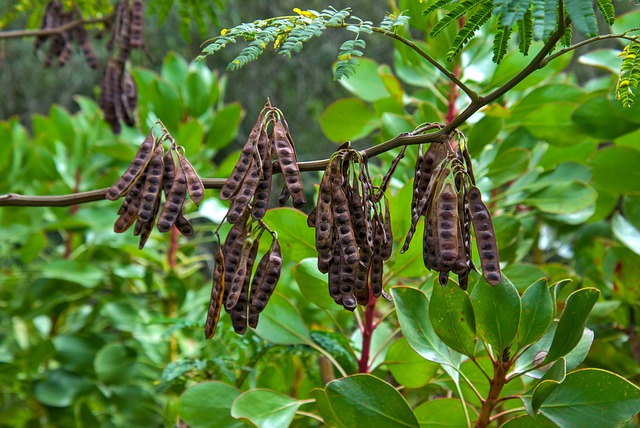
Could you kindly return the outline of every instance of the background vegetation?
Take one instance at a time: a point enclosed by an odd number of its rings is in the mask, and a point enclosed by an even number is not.
[[[215,339],[205,342],[202,333],[209,293],[215,241],[213,235],[227,208],[211,191],[199,209],[187,207],[197,235],[190,239],[154,232],[143,252],[134,236],[113,234],[117,205],[103,200],[71,207],[1,207],[0,212],[0,426],[244,426],[321,426],[320,419],[333,426],[466,426],[478,418],[490,389],[502,353],[512,340],[512,379],[494,400],[495,423],[511,426],[636,426],[639,401],[640,346],[637,322],[640,298],[640,102],[625,110],[614,95],[624,43],[614,39],[560,55],[463,124],[480,189],[492,212],[506,281],[493,296],[476,275],[469,293],[446,297],[421,262],[422,248],[416,241],[405,255],[397,252],[409,227],[415,147],[410,145],[387,194],[393,220],[394,254],[385,267],[385,288],[391,291],[395,303],[381,301],[368,311],[345,312],[327,296],[326,277],[317,271],[312,235],[303,212],[289,208],[270,209],[264,221],[280,235],[285,267],[278,288],[256,330],[237,337],[223,315]],[[367,36],[367,51],[352,79],[331,83],[331,64],[347,32],[331,29],[290,60],[271,53],[233,74],[223,68],[243,46],[201,62],[193,62],[201,40],[239,23],[270,16],[289,15],[297,3],[260,1],[248,9],[238,2],[219,3],[205,19],[205,35],[179,24],[194,14],[177,3],[160,26],[161,11],[147,15],[144,38],[150,55],[134,52],[132,66],[139,93],[138,126],[115,136],[103,119],[94,94],[101,73],[89,70],[77,54],[65,68],[42,69],[27,39],[0,40],[4,54],[1,110],[0,193],[55,195],[109,187],[122,172],[154,120],[161,117],[202,177],[228,177],[253,120],[268,96],[286,115],[302,161],[326,157],[341,143],[350,139],[358,149],[373,146],[426,122],[448,122],[469,102],[436,70],[404,45],[379,35]],[[391,3],[349,2],[355,13],[378,24],[387,10],[406,10],[411,24],[399,30],[482,95],[500,87],[526,66],[543,42],[533,43],[529,57],[519,53],[515,36],[500,66],[491,62],[495,17],[452,63],[444,60],[458,29],[454,24],[433,38],[426,34],[443,15],[421,15],[427,4],[405,0]],[[601,34],[625,32],[640,22],[638,8],[627,2],[614,2],[619,17],[611,27],[599,14]],[[33,6],[34,16],[2,8],[4,30],[37,26],[45,2],[17,2]],[[453,344],[436,314],[439,309],[475,311],[475,321],[449,325],[460,344]],[[522,319],[530,301],[547,301],[547,317]],[[380,178],[399,149],[374,158],[371,171]],[[308,199],[313,201],[319,174],[306,172]],[[491,336],[496,326],[521,326],[502,337]],[[97,2],[86,14],[111,11],[112,4]],[[540,325],[527,341],[524,325]],[[171,2],[153,1],[146,6],[160,10]],[[483,298],[502,303],[488,312]],[[369,356],[363,357],[363,337],[369,337]],[[102,41],[92,41],[103,61]],[[570,412],[579,396],[580,412]],[[573,44],[585,37],[575,30]],[[573,344],[559,351],[556,342]],[[539,352],[556,353],[547,361]],[[509,311],[509,301],[522,311]],[[312,2],[315,10],[328,5]]]

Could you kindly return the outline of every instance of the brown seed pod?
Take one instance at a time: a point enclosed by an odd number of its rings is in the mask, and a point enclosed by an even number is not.
[[[228,235],[223,248],[223,253],[225,257],[225,284],[226,284],[224,300],[226,310],[226,305],[231,289],[232,284],[241,261],[245,241],[247,237],[247,231],[243,226],[235,239],[231,236]]]
[[[289,199],[290,198],[290,194],[286,184],[284,184],[280,194],[278,198],[278,204],[280,207],[284,207]]]
[[[204,331],[206,340],[212,338],[215,334],[217,324],[222,306],[225,287],[224,279],[225,275],[224,262],[224,258],[221,247],[219,244],[217,250],[214,256],[215,267],[214,268],[211,295]]]
[[[144,5],[142,0],[133,0],[130,15],[131,13],[130,26],[130,46],[133,48],[139,48],[143,46],[143,27],[144,9]]]
[[[333,243],[333,213],[331,205],[332,199],[332,188],[331,184],[335,168],[332,162],[326,169],[324,174],[321,180],[316,209],[316,217],[315,221],[316,233],[316,248],[319,254],[330,254]]]
[[[287,132],[282,122],[274,122],[273,137],[274,145],[283,174],[286,187],[293,200],[293,207],[300,208],[305,205],[306,201],[303,188],[302,180],[298,166],[294,148],[287,136]]]
[[[436,217],[431,213],[426,216],[424,224],[423,243],[423,259],[425,267],[430,270],[437,270],[436,248],[435,238],[434,237],[435,223]]]
[[[246,240],[242,245],[239,262],[234,273],[232,281],[230,285],[229,293],[225,303],[225,309],[228,311],[234,307],[238,301],[239,296],[242,290],[245,278],[247,275],[251,276],[251,272],[248,268],[248,263],[254,244],[254,240]]]
[[[351,222],[348,204],[344,190],[340,187],[336,188],[334,185],[333,189],[332,208],[337,240],[336,245],[340,246],[343,253],[343,259],[345,263],[353,268],[359,261],[359,252]]]
[[[320,272],[324,273],[328,273],[333,257],[333,255],[331,251],[329,251],[325,253],[319,253],[318,255],[318,259],[317,266]]]
[[[150,235],[154,225],[155,219],[158,213],[161,199],[159,192],[155,201],[155,204],[149,220],[150,221],[141,223],[140,236],[139,249],[142,250],[148,239]],[[138,221],[140,222],[140,209],[139,211]],[[144,201],[141,203],[144,204]]]
[[[249,202],[254,195],[260,179],[258,170],[252,158],[251,160],[251,164],[248,172],[239,190],[232,200],[227,217],[228,222],[232,223],[236,223],[247,209]]]
[[[346,262],[344,253],[343,253],[340,265],[339,277],[340,283],[340,291],[342,295],[342,299],[341,303],[345,309],[353,311],[357,305],[357,300],[355,296],[355,269]]]
[[[52,29],[58,26],[61,19],[62,7],[61,3],[55,0],[51,0],[47,3],[43,19],[40,28],[41,30]],[[43,36],[36,36],[34,43],[33,50],[37,51],[41,46],[49,37],[47,34]]]
[[[383,262],[382,257],[378,254],[374,252],[371,263],[371,290],[375,298],[379,297],[382,292],[383,288]]]
[[[275,289],[281,273],[282,263],[281,247],[275,238],[271,249],[263,258],[259,264],[252,282],[251,289],[251,296],[249,314],[249,325],[253,328],[257,327],[259,313],[263,311]],[[266,263],[262,263],[266,258]]]
[[[385,203],[385,212],[384,219],[378,219],[381,226],[384,239],[381,247],[380,248],[380,253],[382,260],[386,261],[391,257],[393,245],[393,239],[389,205]]]
[[[335,246],[332,250],[332,259],[329,265],[328,274],[328,285],[329,293],[336,303],[342,305],[342,294],[340,286],[341,258],[341,252],[339,246]]]
[[[255,261],[259,244],[258,239],[255,239],[251,247],[246,266],[246,274],[242,285],[242,289],[236,303],[229,311],[234,330],[237,334],[242,334],[246,331],[248,319],[248,313],[249,293],[251,272]]]
[[[142,200],[138,215],[139,220],[144,223],[151,223],[154,217],[153,213],[157,210],[156,206],[161,196],[162,186],[162,180],[164,172],[164,149],[162,145],[158,143],[155,148],[148,167],[148,171],[146,177],[141,193]]]
[[[119,99],[115,101],[119,103],[118,112],[121,116],[122,121],[129,126],[135,126],[135,110],[137,103],[137,89],[130,73],[126,68],[122,73],[119,91]]]
[[[361,261],[356,267],[354,283],[355,292],[355,296],[358,304],[365,305],[368,303],[369,297],[369,274],[371,266],[372,254],[369,248],[360,250],[361,257]]]
[[[155,148],[155,141],[151,130],[139,148],[133,160],[121,177],[107,191],[105,197],[110,200],[116,200],[129,190],[135,181],[140,177],[150,161]]]
[[[191,164],[185,156],[179,156],[179,162],[183,169],[186,176],[187,182],[188,187],[187,187],[189,195],[193,202],[198,206],[202,200],[204,196],[204,186],[200,178]]]
[[[86,29],[84,25],[78,25],[74,30],[74,36],[81,48],[86,62],[88,66],[94,70],[98,68],[98,59],[89,42],[87,33]]]
[[[452,185],[449,181],[444,184],[442,189],[436,200],[436,204],[434,208],[436,219],[436,255],[440,271],[447,270],[451,270],[458,254],[458,228],[459,224],[458,213],[457,195]]]
[[[175,166],[173,163],[173,157],[168,158],[169,154],[165,158],[165,166],[163,180],[163,186],[165,194],[165,203],[158,219],[157,228],[160,232],[169,232],[181,214],[182,208],[186,198],[187,188],[187,180],[186,175],[181,163],[178,162],[177,173],[171,182],[171,175],[175,173]]]
[[[176,220],[175,225],[181,234],[187,237],[189,237],[193,236],[194,232],[193,226],[191,224],[188,219],[187,219],[181,214],[179,214]]]
[[[265,143],[263,151],[261,146],[260,148],[262,159],[261,166],[258,170],[261,174],[262,177],[257,186],[252,202],[252,217],[257,220],[263,218],[266,213],[267,208],[271,191],[273,166],[272,163],[272,152],[270,147]]]
[[[123,233],[136,221],[141,200],[140,194],[144,183],[144,178],[146,175],[146,170],[130,189],[125,198],[123,203],[118,212],[119,217],[114,224],[114,231],[117,233]]]
[[[317,206],[312,209],[312,211],[308,214],[307,219],[307,223],[308,227],[315,228],[316,226],[316,220],[317,210]]]
[[[498,285],[502,280],[501,272],[499,262],[499,256],[495,233],[492,222],[490,213],[486,205],[482,202],[481,193],[477,187],[472,186],[467,193],[467,198],[472,221],[475,231],[477,243],[483,274],[488,283],[494,286]]]

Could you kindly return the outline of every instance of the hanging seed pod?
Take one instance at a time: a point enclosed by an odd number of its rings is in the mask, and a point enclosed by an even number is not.
[[[275,122],[273,131],[274,137],[273,136],[274,145],[283,174],[286,188],[293,200],[293,204],[295,208],[300,208],[305,205],[306,201],[304,194],[302,180],[295,155],[294,148],[287,137],[287,132],[282,122]]]
[[[382,258],[378,253],[374,252],[371,263],[371,290],[375,298],[379,297],[383,290],[383,262]]]
[[[289,199],[290,198],[290,194],[286,184],[284,184],[280,194],[278,198],[278,204],[280,207],[284,207]]]
[[[371,265],[372,255],[369,249],[361,249],[360,253],[361,255],[361,260],[356,268],[354,284],[355,296],[358,304],[365,305],[368,303],[369,297],[369,286],[368,282],[370,269]]]
[[[229,239],[229,235],[222,250],[225,257],[225,284],[226,284],[224,300],[225,304],[225,310],[227,310],[226,305],[236,273],[240,265],[245,241],[247,237],[247,230],[243,227],[240,233],[235,240],[234,240],[227,245]]]
[[[457,196],[451,182],[446,182],[438,196],[435,207],[437,237],[436,238],[436,255],[438,259],[438,267],[441,269],[451,269],[457,257],[458,251],[458,228],[459,222],[458,215]]]
[[[42,30],[51,29],[57,27],[60,20],[60,15],[62,11],[62,6],[59,2],[54,0],[50,0],[47,4],[43,18],[40,28]],[[42,45],[50,36],[46,35],[44,36],[37,36],[35,39],[33,48],[34,52],[38,50]]]
[[[316,226],[317,206],[312,209],[312,211],[308,214],[307,219],[307,223],[308,227],[313,228],[317,227]]]
[[[482,201],[480,192],[477,187],[473,186],[468,191],[467,196],[471,218],[475,231],[477,243],[483,274],[488,283],[494,286],[498,285],[502,280],[501,272],[499,262],[499,256],[495,233],[489,211],[486,206]]]
[[[333,192],[332,204],[333,216],[335,222],[337,235],[337,245],[341,247],[344,256],[343,259],[345,263],[353,268],[359,261],[359,252],[351,222],[348,203],[343,189],[334,187]]]
[[[139,148],[133,160],[121,177],[107,191],[105,197],[110,200],[116,200],[129,190],[132,185],[140,176],[147,166],[151,159],[155,146],[155,141],[151,130]]]
[[[248,319],[248,307],[249,297],[250,277],[257,253],[259,243],[257,238],[251,248],[246,265],[247,272],[244,278],[241,292],[235,305],[229,311],[234,330],[237,334],[242,334],[246,331]]]
[[[331,183],[333,180],[333,175],[337,173],[337,166],[338,158],[336,157],[327,167],[321,180],[316,209],[316,217],[315,221],[316,229],[316,248],[319,254],[327,254],[331,252],[333,237],[333,212],[331,204],[332,202],[332,188]]]
[[[193,226],[191,224],[188,219],[187,219],[181,214],[179,214],[176,220],[175,225],[181,234],[187,237],[189,237],[193,236],[194,232]]]
[[[339,279],[340,281],[340,291],[342,295],[342,304],[345,309],[353,311],[357,305],[357,300],[355,296],[355,269],[346,262],[344,253],[340,265]]]
[[[119,217],[114,224],[114,231],[117,233],[123,233],[130,227],[137,218],[141,200],[140,194],[143,186],[146,173],[144,173],[134,184],[127,194],[123,203],[118,212]]]
[[[332,250],[332,259],[329,265],[328,276],[328,285],[329,293],[336,303],[342,305],[342,294],[340,286],[341,258],[341,252],[339,246],[335,246]]]
[[[164,167],[162,183],[164,195],[167,197],[173,185],[176,175],[176,166],[175,161],[173,155],[173,147],[167,152],[164,157]],[[185,185],[186,183],[186,176],[185,178]]]
[[[257,169],[262,172],[262,177],[259,182],[252,202],[252,217],[257,220],[263,218],[266,213],[268,207],[268,203],[271,191],[273,166],[272,163],[272,154],[271,147],[265,142],[264,152],[261,167]]]
[[[173,157],[167,158],[169,155],[165,156],[165,167],[164,171],[163,184],[165,196],[165,203],[158,219],[157,229],[161,232],[168,232],[176,222],[181,213],[186,198],[187,188],[187,181],[186,174],[181,163],[178,163],[177,174],[173,162]],[[176,175],[170,183],[172,173]]]
[[[248,263],[251,252],[254,246],[254,240],[248,240],[243,243],[243,245],[241,249],[240,258],[230,286],[229,293],[225,303],[225,309],[228,311],[232,309],[236,304],[243,287],[244,281],[246,276],[252,274],[248,269]]]
[[[193,202],[198,206],[202,200],[204,196],[204,186],[200,178],[191,164],[185,156],[179,156],[179,161],[186,176],[187,182],[188,187],[187,187],[189,195]]]
[[[206,339],[210,339],[215,335],[216,327],[218,322],[223,301],[225,286],[224,279],[225,275],[224,262],[224,258],[221,247],[219,244],[213,259],[215,264],[213,275],[213,281],[209,306],[204,330]]]
[[[98,68],[98,59],[90,44],[88,39],[88,35],[86,29],[84,25],[80,25],[75,28],[74,32],[74,36],[81,48],[86,62],[88,66],[94,70]]]
[[[318,256],[317,266],[320,272],[324,273],[328,273],[328,272],[330,268],[330,263],[332,262],[333,256],[332,252],[330,251],[329,251],[325,253],[319,253]]]
[[[227,221],[233,224],[238,221],[247,208],[251,199],[254,195],[260,179],[258,170],[252,159],[248,173],[243,182],[237,194],[233,197],[227,217]]]
[[[357,187],[353,187],[348,193],[350,202],[349,205],[352,224],[357,244],[361,249],[367,241],[367,236],[368,230],[362,198],[361,198]]]
[[[131,9],[130,38],[130,46],[133,48],[139,48],[143,46],[143,30],[144,6],[142,0],[133,0]]]
[[[146,179],[141,192],[142,198],[142,202],[138,214],[138,218],[143,222],[149,223],[153,218],[154,207],[159,199],[162,188],[162,180],[164,172],[164,149],[162,145],[158,143],[155,148],[149,164],[148,171],[146,175]]]
[[[389,260],[390,256],[391,257],[393,245],[393,239],[389,206],[388,204],[385,204],[385,212],[384,219],[379,219],[379,224],[382,229],[383,237],[383,242],[380,248],[380,255],[384,261]]]
[[[249,315],[249,325],[253,328],[257,327],[259,313],[263,311],[275,289],[281,273],[282,263],[281,247],[275,237],[272,246],[270,250],[261,260],[256,271],[251,287],[251,295]],[[267,261],[263,265],[263,260]]]
[[[149,221],[141,223],[140,236],[139,249],[142,250],[148,239],[150,235],[154,225],[155,219],[158,213],[160,204],[160,194],[158,193],[152,213]],[[140,222],[140,213],[137,220]]]
[[[435,216],[431,213],[426,216],[424,224],[423,243],[423,259],[425,267],[430,270],[437,270],[436,245],[434,236],[435,224]]]

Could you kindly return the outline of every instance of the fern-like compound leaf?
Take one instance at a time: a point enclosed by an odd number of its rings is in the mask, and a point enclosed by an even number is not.
[[[428,4],[427,3],[427,8],[423,11],[423,15],[427,15],[448,5],[458,0],[435,0]]]
[[[634,102],[635,94],[633,90],[638,88],[640,81],[640,42],[632,42],[625,47],[619,56],[623,58],[618,80],[615,91],[617,99],[621,101],[622,105],[627,108],[631,107]]]
[[[615,10],[611,0],[597,0],[597,4],[600,11],[604,17],[607,24],[611,26],[614,22],[616,17],[615,14]]]
[[[334,73],[334,80],[339,80],[344,77],[348,78],[355,74],[355,67],[359,64],[358,57],[361,57],[366,46],[366,42],[364,40],[356,38],[357,39],[345,41],[341,46]]]
[[[564,4],[568,15],[572,22],[572,25],[581,33],[586,36],[591,37],[597,36],[598,31],[595,13],[594,6],[591,0],[565,0]]]
[[[493,44],[493,56],[492,61],[499,64],[507,52],[509,39],[512,32],[512,27],[499,27],[494,37]]]
[[[522,19],[517,22],[518,33],[519,39],[519,50],[525,57],[528,53],[533,39],[533,20],[532,11],[528,10],[524,15]]]
[[[544,25],[544,8],[545,0],[532,0],[532,8],[531,12],[533,21],[532,26],[533,39],[537,41],[543,39]]]
[[[544,19],[542,39],[547,39],[553,32],[557,28],[558,20],[558,16],[559,0],[544,0]]]
[[[455,57],[474,35],[477,30],[491,17],[492,11],[492,5],[490,1],[485,1],[480,4],[480,6],[468,19],[458,33],[447,53],[446,58],[448,61],[452,61]]]
[[[470,10],[477,6],[480,2],[482,4],[486,2],[467,1],[463,1],[455,6],[452,10],[435,25],[432,29],[429,34],[430,37],[434,37],[453,22],[457,22],[457,20],[466,14]]]
[[[381,22],[379,26],[382,29],[391,32],[396,32],[397,28],[406,25],[408,22],[410,17],[402,14],[403,13],[397,14],[388,13],[385,17]]]
[[[500,6],[500,10],[501,18],[500,22],[502,26],[506,26],[510,27],[514,25],[519,20],[523,19],[524,15],[529,9],[532,0],[512,0]],[[497,9],[494,2],[494,12]]]

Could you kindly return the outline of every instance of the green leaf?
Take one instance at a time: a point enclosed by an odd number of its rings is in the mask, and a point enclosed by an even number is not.
[[[231,415],[237,419],[245,419],[262,428],[271,427],[284,427],[289,426],[293,419],[297,410],[304,402],[289,397],[272,390],[262,389],[253,389],[245,392],[236,398],[231,409]]]
[[[467,428],[468,426],[463,408],[463,406],[467,406],[467,411],[471,416],[476,412],[472,407],[458,399],[454,398],[441,398],[428,401],[414,409],[414,413],[421,427],[426,428]]]
[[[116,384],[129,382],[131,378],[137,369],[136,364],[136,352],[132,349],[118,343],[110,343],[99,350],[95,357],[94,364],[95,373],[102,382]]]
[[[531,408],[530,415],[535,416],[541,406],[557,386],[565,379],[567,371],[566,360],[562,357],[553,364],[553,365],[541,379],[539,383],[535,386],[531,395]]]
[[[599,290],[592,288],[584,288],[573,292],[567,299],[564,310],[561,316],[549,351],[544,361],[548,363],[554,361],[560,357],[568,354],[579,342],[582,338],[588,315],[598,299],[600,294]]]
[[[571,181],[567,182],[562,182],[535,192],[525,198],[524,203],[534,206],[544,212],[558,214],[570,214],[579,212],[588,208],[594,204],[597,198],[597,192],[589,185],[579,181]]]
[[[367,102],[373,102],[390,96],[378,71],[378,63],[371,59],[363,58],[359,60],[360,65],[356,74],[347,79],[343,78],[338,81],[342,86],[354,95]]]
[[[427,384],[435,375],[440,366],[439,364],[426,360],[412,349],[407,340],[403,337],[394,342],[387,353],[385,363],[388,368],[398,383],[408,388],[419,388]]]
[[[451,283],[446,287],[441,287],[439,283],[435,283],[429,305],[429,318],[437,335],[448,346],[455,350],[468,356],[475,355],[476,335],[476,331],[474,313],[470,298],[467,293]]]
[[[374,112],[362,101],[356,98],[346,98],[337,101],[328,106],[320,117],[320,122],[322,130],[327,137],[332,141],[341,143],[366,137],[368,135],[380,126],[379,121]]]
[[[185,104],[190,116],[194,117],[198,117],[200,116],[211,107],[209,88],[201,76],[197,71],[190,71],[186,79],[185,83],[181,88],[183,96],[185,100]]]
[[[325,310],[338,311],[342,311],[343,307],[335,303],[328,293],[328,275],[320,272],[317,267],[317,258],[312,257],[304,259],[294,266],[292,270],[293,277],[297,283],[302,293],[307,299],[311,303]]]
[[[358,369],[358,363],[353,349],[345,337],[340,333],[328,331],[312,331],[310,334],[313,341],[335,358],[338,363],[348,374],[357,373]]]
[[[340,428],[350,428],[341,423],[336,414],[328,399],[324,389],[316,388],[309,392],[310,397],[314,398],[319,411],[320,415],[323,419],[325,426]]]
[[[539,280],[526,289],[521,300],[522,306],[518,334],[518,339],[519,347],[521,348],[535,342],[542,337],[549,328],[553,322],[554,312],[554,303],[546,278]]]
[[[593,169],[593,178],[594,182],[598,187],[615,195],[633,192],[640,192],[640,163],[640,151],[625,147],[619,147],[613,146],[598,151],[591,160],[591,165]]]
[[[62,259],[58,259],[44,265],[42,272],[42,277],[52,279],[56,279],[75,283],[87,288],[94,288],[101,284],[104,279],[104,271],[91,264],[80,262],[76,260]]]
[[[241,427],[245,425],[231,416],[231,408],[234,401],[241,393],[238,389],[224,383],[217,381],[200,383],[190,388],[183,393],[178,400],[177,407],[178,413],[183,420],[190,426],[196,428]]]
[[[204,128],[201,122],[196,119],[194,119],[181,123],[178,129],[176,140],[180,146],[184,146],[187,156],[192,156],[198,153],[202,147],[204,136]]]
[[[613,233],[624,245],[635,253],[640,255],[640,231],[635,227],[624,217],[620,213],[615,213],[611,225]]]
[[[563,382],[555,388],[542,406],[540,411],[545,416],[562,427],[575,428],[588,426],[601,428],[616,427],[636,414],[640,408],[640,389],[625,379],[616,374],[601,369],[583,369],[568,374]]]
[[[180,88],[183,84],[189,72],[189,66],[186,60],[181,55],[174,51],[170,51],[165,57],[163,61],[161,73],[162,77],[172,84],[176,88]]]
[[[531,153],[527,150],[520,148],[513,148],[500,153],[498,157],[492,162],[486,175],[492,181],[492,185],[497,188],[510,181],[514,180],[524,173],[527,169],[530,161]]]
[[[44,379],[36,382],[33,391],[33,396],[44,405],[54,407],[65,407],[70,406],[79,395],[89,390],[92,384],[88,379],[82,378],[74,374],[61,370],[56,370],[44,373]]]
[[[396,307],[399,323],[403,334],[412,348],[426,360],[458,367],[461,361],[461,355],[447,347],[437,336],[429,320],[429,301],[425,293],[418,289],[411,287],[402,287],[399,286],[391,288],[391,294]]]
[[[542,415],[538,415],[535,419],[528,415],[523,415],[512,419],[506,422],[501,428],[557,428],[558,426]]]
[[[564,2],[567,12],[572,23],[584,36],[593,37],[598,34],[597,21],[595,15],[595,11],[591,2],[580,0],[566,0]]]
[[[94,358],[99,349],[105,344],[96,336],[64,335],[57,335],[52,340],[57,353],[55,358],[61,363],[62,367],[71,371],[82,372],[92,370]]]
[[[207,146],[216,149],[220,149],[226,147],[232,142],[236,135],[244,113],[240,103],[234,102],[223,107],[215,112],[211,124],[207,140]]]
[[[263,338],[275,344],[309,344],[311,341],[307,328],[300,314],[294,305],[277,291],[271,298],[265,310],[261,313],[258,327],[256,329],[256,333]]]
[[[572,122],[572,112],[577,106],[574,102],[558,101],[547,104],[542,108],[531,111],[522,121],[522,125],[524,125],[534,137],[554,145],[565,146],[571,146],[580,143],[584,140],[585,135],[580,132],[580,128]]]
[[[307,217],[303,212],[292,208],[285,207],[267,210],[264,220],[271,228],[277,232],[284,260],[296,263],[306,258],[317,257],[317,252],[314,245],[315,239],[315,234],[314,229],[309,228],[306,221]]]
[[[614,101],[610,100],[607,95],[604,94],[590,99],[575,110],[571,116],[571,120],[584,132],[593,137],[603,139],[614,139],[623,135],[631,132],[639,128],[640,124],[634,122],[625,118],[623,114],[615,108]]]
[[[471,297],[478,335],[486,342],[492,346],[496,355],[502,355],[503,351],[511,344],[517,334],[521,311],[520,297],[515,287],[503,273],[501,283],[494,287],[488,284],[482,275],[473,289]]]
[[[332,381],[325,387],[325,393],[337,419],[346,426],[351,427],[359,426],[392,428],[397,427],[419,427],[418,421],[404,398],[397,390],[387,383],[374,376],[365,374],[360,374]]]

